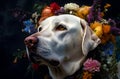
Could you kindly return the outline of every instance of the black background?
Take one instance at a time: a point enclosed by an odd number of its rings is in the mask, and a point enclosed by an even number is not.
[[[17,51],[17,49],[22,49],[24,50],[25,48],[23,40],[27,35],[20,31],[24,27],[21,27],[21,22],[20,22],[11,15],[9,11],[10,10],[15,8],[18,7],[24,10],[28,11],[32,11],[33,4],[37,1],[49,4],[49,3],[53,2],[57,2],[58,4],[62,6],[63,5],[66,3],[73,2],[78,4],[81,5],[85,4],[86,5],[90,5],[92,4],[92,0],[0,0],[0,79],[24,79],[24,76],[26,72],[26,68],[27,68],[29,62],[25,59],[24,59],[20,61],[16,64],[14,64],[12,63],[13,59],[13,53]],[[103,6],[106,2],[111,4],[112,5],[107,14],[107,19],[108,17],[113,18],[117,18],[115,17],[120,16],[120,0],[102,0],[102,4]],[[30,77],[29,79],[31,79]]]

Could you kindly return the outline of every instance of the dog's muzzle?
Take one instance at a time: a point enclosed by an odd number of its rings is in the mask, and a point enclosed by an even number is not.
[[[36,53],[37,46],[38,40],[38,38],[36,37],[30,36],[26,38],[25,38],[24,42],[27,47],[28,48],[31,61],[37,63],[37,60],[42,59],[53,66],[57,66],[61,63],[59,61],[55,60],[50,60],[46,59],[41,56],[38,56]],[[38,62],[39,62],[39,61],[38,60]]]
[[[32,62],[36,62],[36,58],[35,60],[36,56],[37,58],[39,57],[36,55],[36,51],[37,47],[38,39],[37,37],[29,36],[25,38],[24,42],[27,48],[26,47],[28,57]]]
[[[38,44],[38,38],[36,37],[30,36],[26,38],[25,38],[24,42],[25,44],[29,49],[36,48],[37,42]]]

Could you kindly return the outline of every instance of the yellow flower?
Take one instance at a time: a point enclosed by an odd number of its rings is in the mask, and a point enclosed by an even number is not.
[[[68,3],[64,5],[64,9],[66,10],[77,11],[79,9],[79,5],[75,3]]]
[[[90,24],[91,29],[95,32],[95,33],[101,40],[101,44],[104,44],[108,42],[108,41],[112,41],[114,44],[115,42],[114,36],[110,33],[111,26],[108,24],[106,24],[98,22],[94,21],[96,22]]]
[[[106,3],[106,5],[104,7],[105,9],[110,7],[112,6],[108,3]]]
[[[65,11],[69,13],[70,14],[74,14],[75,16],[76,12],[77,10],[78,12],[79,6],[79,5],[75,3],[68,3],[64,5],[64,7]]]
[[[90,9],[90,6],[83,6],[78,9],[80,10],[78,10],[76,15],[81,18],[85,19],[89,13]]]
[[[103,35],[103,31],[102,24],[98,22],[94,21],[96,22],[90,24],[91,29],[93,30],[98,37],[101,37]]]
[[[111,5],[107,3],[106,4],[104,7],[104,12],[107,12],[109,7],[111,7]]]

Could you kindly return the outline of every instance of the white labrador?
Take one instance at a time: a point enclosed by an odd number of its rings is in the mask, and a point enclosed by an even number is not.
[[[92,50],[100,43],[100,39],[95,35],[88,25],[86,21],[76,16],[67,14],[63,14],[65,15],[53,16],[48,18],[43,21],[38,28],[38,32],[30,36],[25,39],[25,44],[26,44],[29,51],[29,55],[31,59],[32,60],[40,64],[44,64],[47,65],[51,76],[54,79],[63,79],[67,76],[74,74],[80,68],[86,57],[88,52],[91,50]]]
[[[118,70],[117,77],[118,75],[118,79],[120,79],[120,61],[119,61],[117,66]]]

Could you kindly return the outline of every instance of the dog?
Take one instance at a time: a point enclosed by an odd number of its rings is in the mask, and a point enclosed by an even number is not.
[[[43,64],[47,66],[52,79],[63,79],[68,76],[73,74],[78,70],[80,69],[89,51],[90,51],[96,48],[101,41],[100,40],[91,29],[88,25],[86,21],[76,16],[68,14],[62,14],[64,15],[52,16],[50,17],[41,22],[39,27],[38,28],[38,32],[35,33],[27,37],[24,42],[25,42],[27,49],[28,53],[28,57],[30,58],[32,62],[36,63],[40,63],[38,64],[41,65]]]
[[[117,65],[118,72],[117,70],[118,74],[117,72],[118,79],[120,79],[120,60]]]

